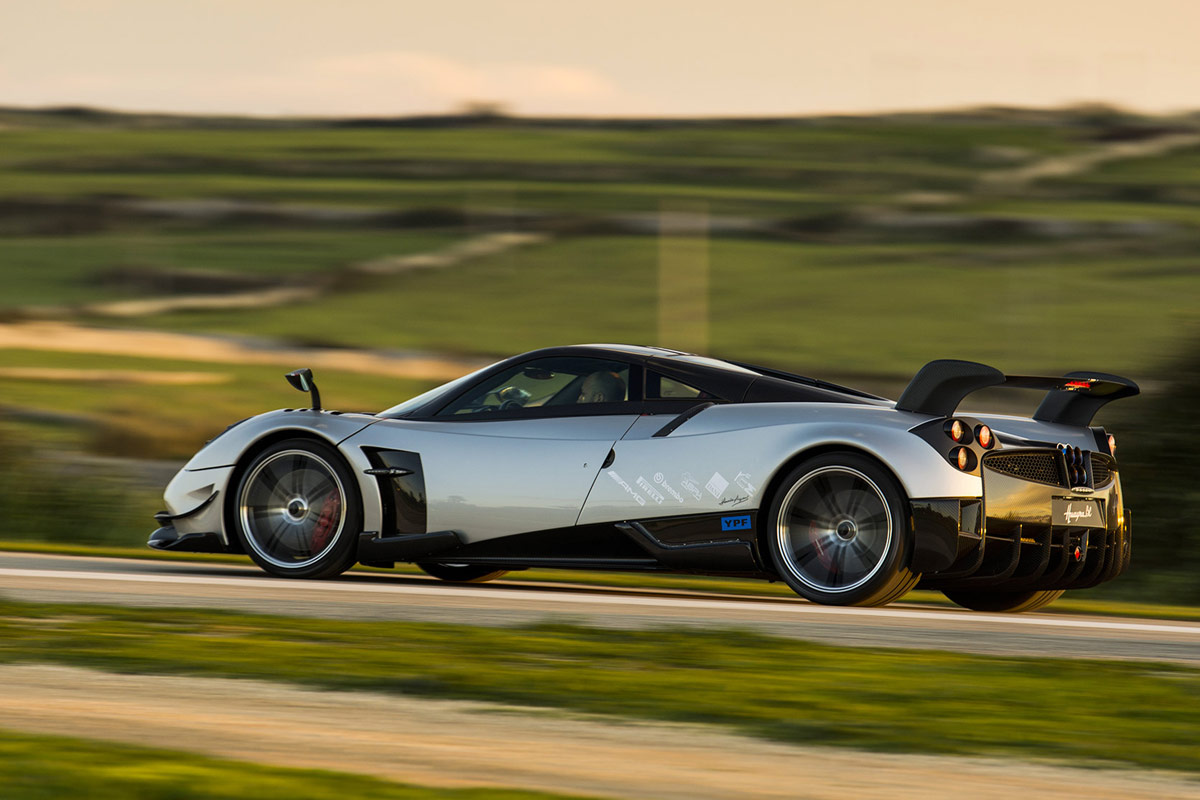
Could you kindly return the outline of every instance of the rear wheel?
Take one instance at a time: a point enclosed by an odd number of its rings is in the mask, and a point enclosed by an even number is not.
[[[424,562],[416,565],[428,574],[445,581],[457,582],[481,583],[499,578],[507,574],[508,570],[498,570],[491,567],[463,564]]]
[[[1035,610],[1046,606],[1063,595],[1065,590],[1027,591],[1018,591],[1012,592],[981,590],[974,591],[962,590],[944,590],[943,594],[954,603],[972,610],[990,612],[1005,612],[1016,613]]]
[[[767,519],[768,545],[777,571],[794,591],[813,602],[834,605],[883,605],[898,599],[915,586],[920,576],[908,570],[910,544],[905,497],[893,477],[874,460],[852,453],[835,453],[812,458],[798,466],[785,479],[773,499]]]
[[[273,444],[255,456],[242,472],[236,491],[231,515],[246,552],[266,572],[280,577],[325,578],[341,574],[355,562],[357,534],[362,528],[361,499],[353,477],[335,449],[322,442],[306,439],[290,439]]]

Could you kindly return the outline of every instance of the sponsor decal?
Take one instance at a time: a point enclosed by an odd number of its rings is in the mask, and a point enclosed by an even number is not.
[[[732,516],[722,517],[721,521],[722,531],[732,531],[747,530],[751,528],[750,515],[743,515],[741,516]]]
[[[756,492],[756,488],[750,481],[750,474],[743,472],[739,472],[734,481],[747,495],[752,497]]]
[[[714,498],[719,499],[729,485],[729,481],[724,478],[719,472],[715,472],[704,487]]]
[[[639,494],[614,470],[608,470],[607,474],[623,489],[641,506],[645,506],[646,499]]]
[[[657,491],[643,476],[639,476],[636,482],[637,486],[652,500],[657,504],[661,505],[664,499],[664,495]]]
[[[679,503],[683,503],[684,499],[676,489],[665,481],[665,477],[662,472],[656,472],[653,478],[654,482],[658,485],[670,496]]]
[[[698,501],[702,499],[702,493],[698,482],[691,473],[686,472],[682,474],[681,484],[682,488],[694,497]]]

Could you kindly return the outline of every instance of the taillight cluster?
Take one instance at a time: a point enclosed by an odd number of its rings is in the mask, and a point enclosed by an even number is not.
[[[987,425],[979,424],[972,428],[969,424],[957,419],[950,419],[945,422],[944,429],[945,433],[957,446],[950,450],[949,459],[954,466],[963,471],[970,472],[976,468],[978,461],[976,455],[968,445],[975,441],[982,450],[991,450],[995,444],[995,439],[993,433]]]
[[[1060,443],[1057,447],[1059,453],[1063,456],[1066,466],[1068,478],[1071,486],[1085,486],[1087,482],[1087,476],[1084,452],[1079,448]]]

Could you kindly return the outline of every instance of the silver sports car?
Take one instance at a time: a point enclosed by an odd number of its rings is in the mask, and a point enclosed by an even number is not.
[[[277,410],[236,423],[201,449],[168,485],[151,548],[245,553],[267,572],[281,577],[328,578],[358,563],[384,567],[407,561],[446,581],[481,581],[530,567],[721,574],[782,580],[809,601],[841,605],[885,605],[920,583],[973,610],[1016,611],[1043,607],[1068,589],[1089,587],[1118,576],[1130,563],[1131,517],[1121,490],[1113,437],[1090,421],[1104,403],[1139,393],[1133,381],[1102,373],[1073,373],[1060,377],[1007,376],[981,363],[937,360],[922,368],[896,401],[795,374],[653,347],[588,345],[542,349],[502,361],[376,414],[324,410],[309,369],[287,375],[293,387],[311,393],[311,408]],[[989,386],[1044,390],[1045,396],[1032,418],[956,412],[966,395]]]

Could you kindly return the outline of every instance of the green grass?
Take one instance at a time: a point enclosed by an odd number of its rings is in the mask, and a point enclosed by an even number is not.
[[[733,631],[616,631],[561,624],[505,629],[438,624],[309,620],[202,611],[6,603],[0,604],[0,661],[68,664],[120,672],[258,678],[332,689],[354,689],[532,705],[641,718],[716,723],[779,741],[896,751],[995,755],[1200,771],[1200,753],[1192,746],[1200,715],[1200,671],[1170,665],[971,656],[929,651],[890,651],[827,646]]]
[[[208,440],[234,422],[272,409],[302,405],[306,397],[289,388],[282,375],[300,364],[249,365],[103,355],[0,349],[0,368],[46,367],[69,370],[129,370],[154,373],[198,373],[216,376],[222,382],[173,385],[146,385],[121,380],[85,381],[21,378],[4,378],[3,406],[45,410],[83,417],[84,425],[75,436],[78,445],[102,454],[142,458],[187,459]],[[349,411],[378,412],[442,382],[437,380],[410,380],[330,370],[316,370],[326,406]]]
[[[781,124],[730,122],[625,129],[585,124],[550,126],[508,120],[487,125],[397,129],[338,129],[320,125],[256,126],[252,129],[148,125],[129,120],[108,125],[61,125],[62,121],[26,115],[0,134],[0,194],[25,197],[64,197],[115,194],[148,197],[236,197],[246,199],[385,205],[392,207],[506,205],[564,212],[652,210],[660,197],[703,197],[720,213],[783,216],[804,211],[814,197],[818,208],[836,208],[848,201],[878,200],[914,188],[963,191],[992,163],[980,154],[990,147],[1018,148],[1030,158],[1081,149],[1070,128],[1011,120],[880,119],[803,121]]]
[[[1099,253],[1087,258],[965,244],[829,245],[713,240],[707,249],[711,273],[710,334],[715,354],[826,375],[875,374],[905,380],[929,359],[954,357],[983,361],[1017,374],[1079,368],[1080,354],[1095,352],[1097,330],[1104,330],[1104,369],[1116,372],[1144,373],[1152,354],[1178,350],[1200,318],[1200,295],[1189,257],[1140,258]],[[347,345],[363,344],[503,355],[555,344],[597,341],[656,342],[658,243],[652,238],[596,237],[564,240],[462,265],[458,269],[397,276],[367,290],[322,298],[319,303],[255,312],[199,312],[148,317],[137,322],[148,327],[207,332],[240,331],[287,339],[304,336]]]
[[[7,277],[1,306],[9,308],[32,305],[81,303],[144,295],[158,296],[172,294],[170,281],[164,278],[160,286],[140,287],[125,276],[130,271],[205,270],[241,277],[253,276],[266,279],[265,287],[304,273],[329,272],[363,260],[443,248],[457,238],[447,233],[356,230],[302,230],[240,227],[222,230],[157,230],[152,228],[60,237],[4,237],[0,255],[0,272]]]
[[[359,775],[307,769],[289,769],[195,755],[180,751],[130,746],[67,737],[24,734],[0,730],[0,786],[5,800],[132,800],[246,800],[342,800],[349,797],[377,800],[551,800],[567,796],[510,789],[442,789],[399,784]]]

